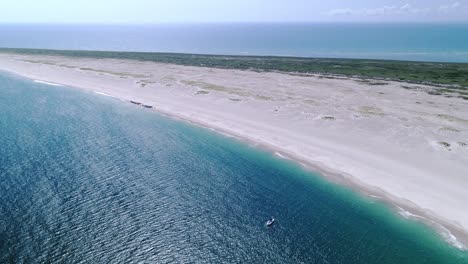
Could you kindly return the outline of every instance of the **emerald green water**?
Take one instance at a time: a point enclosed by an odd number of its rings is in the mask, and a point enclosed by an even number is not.
[[[70,88],[45,85],[5,74],[0,74],[0,263],[347,263],[445,263],[449,264],[468,263],[468,254],[452,247],[425,225],[401,217],[379,201],[369,199],[343,187],[335,185],[289,161],[279,159],[272,154],[205,129],[161,116],[156,113],[112,98],[86,93]],[[270,229],[265,226],[265,222],[272,215],[278,220]]]

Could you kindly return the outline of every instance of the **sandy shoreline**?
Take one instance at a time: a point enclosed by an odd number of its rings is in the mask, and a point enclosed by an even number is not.
[[[75,58],[0,54],[0,69],[39,81],[75,87],[128,101],[132,100],[153,106],[156,111],[220,131],[262,146],[286,158],[292,159],[340,183],[345,184],[362,192],[392,202],[404,217],[411,217],[425,221],[444,234],[446,239],[459,248],[463,248],[468,242],[468,151],[468,101],[457,98],[448,98],[426,93],[427,86],[389,82],[370,83],[350,78],[327,79],[320,76],[296,76],[278,73],[260,73],[248,71],[214,69],[112,59],[79,59]]]

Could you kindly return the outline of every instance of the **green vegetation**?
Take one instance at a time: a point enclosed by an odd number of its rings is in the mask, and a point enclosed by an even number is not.
[[[358,112],[359,112],[365,115],[370,116],[383,116],[386,114],[380,108],[372,106],[363,106],[359,108]]]
[[[77,51],[33,49],[15,49],[1,48],[0,53],[9,53],[39,55],[55,55],[77,57],[126,59],[193,66],[235,69],[242,69],[258,71],[275,71],[288,72],[292,74],[301,74],[319,73],[329,75],[328,78],[353,77],[359,77],[365,80],[369,78],[374,79],[402,81],[416,83],[430,84],[468,91],[468,64],[456,63],[411,62],[405,61],[375,60],[351,59],[333,59],[262,56],[240,56],[206,55],[166,53],[128,52],[94,51]],[[384,82],[368,82],[372,85],[384,85]]]
[[[202,88],[209,90],[220,91],[227,91],[232,90],[228,88],[223,86],[209,83],[198,81],[186,80],[182,80],[181,82],[187,85],[194,86]],[[239,90],[236,88],[234,88],[234,90]]]
[[[438,129],[441,131],[454,132],[460,132],[459,130],[451,127],[443,127]]]
[[[453,116],[442,114],[438,114],[437,117],[439,117],[441,119],[451,122],[466,124],[468,124],[468,120],[467,120]]]
[[[77,67],[64,64],[61,64],[54,62],[43,60],[21,60],[26,62],[40,64],[51,65],[64,68],[74,69],[78,69],[84,71],[92,71],[97,73],[104,74],[116,75],[122,77],[146,78],[150,76],[142,75],[138,75],[122,72],[117,72],[107,71],[96,69],[86,67],[82,68]],[[0,48],[0,52],[4,51]],[[142,82],[144,82],[143,79]]]
[[[382,86],[390,84],[387,82],[378,81],[366,79],[361,79],[357,81],[360,83],[366,84],[370,85],[375,86]]]
[[[439,145],[446,147],[444,148],[449,148],[451,145],[449,143],[445,142],[438,142],[438,144],[441,144]]]
[[[198,91],[194,94],[199,95],[205,95],[210,93],[208,91],[200,90]]]

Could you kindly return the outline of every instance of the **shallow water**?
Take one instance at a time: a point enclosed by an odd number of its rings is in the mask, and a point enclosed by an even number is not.
[[[389,59],[404,60],[454,62],[468,62],[468,24],[449,24],[385,23],[372,24],[318,23],[289,23],[257,24],[248,23],[232,24],[173,24],[149,25],[0,25],[0,47],[61,49],[168,52],[243,55],[270,55],[316,57]]]
[[[450,246],[424,225],[401,218],[379,202],[362,197],[342,187],[336,186],[290,162],[255,148],[205,129],[161,116],[151,111],[111,98],[64,87],[58,87],[0,74],[0,263],[215,263],[461,263],[468,263],[467,254]],[[268,229],[264,223],[272,215],[278,220]]]

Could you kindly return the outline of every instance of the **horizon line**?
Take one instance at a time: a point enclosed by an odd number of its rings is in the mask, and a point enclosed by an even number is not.
[[[197,24],[201,25],[206,24],[468,24],[468,21],[202,21],[180,22],[171,21],[161,22],[12,22],[0,21],[0,25],[192,25]]]

